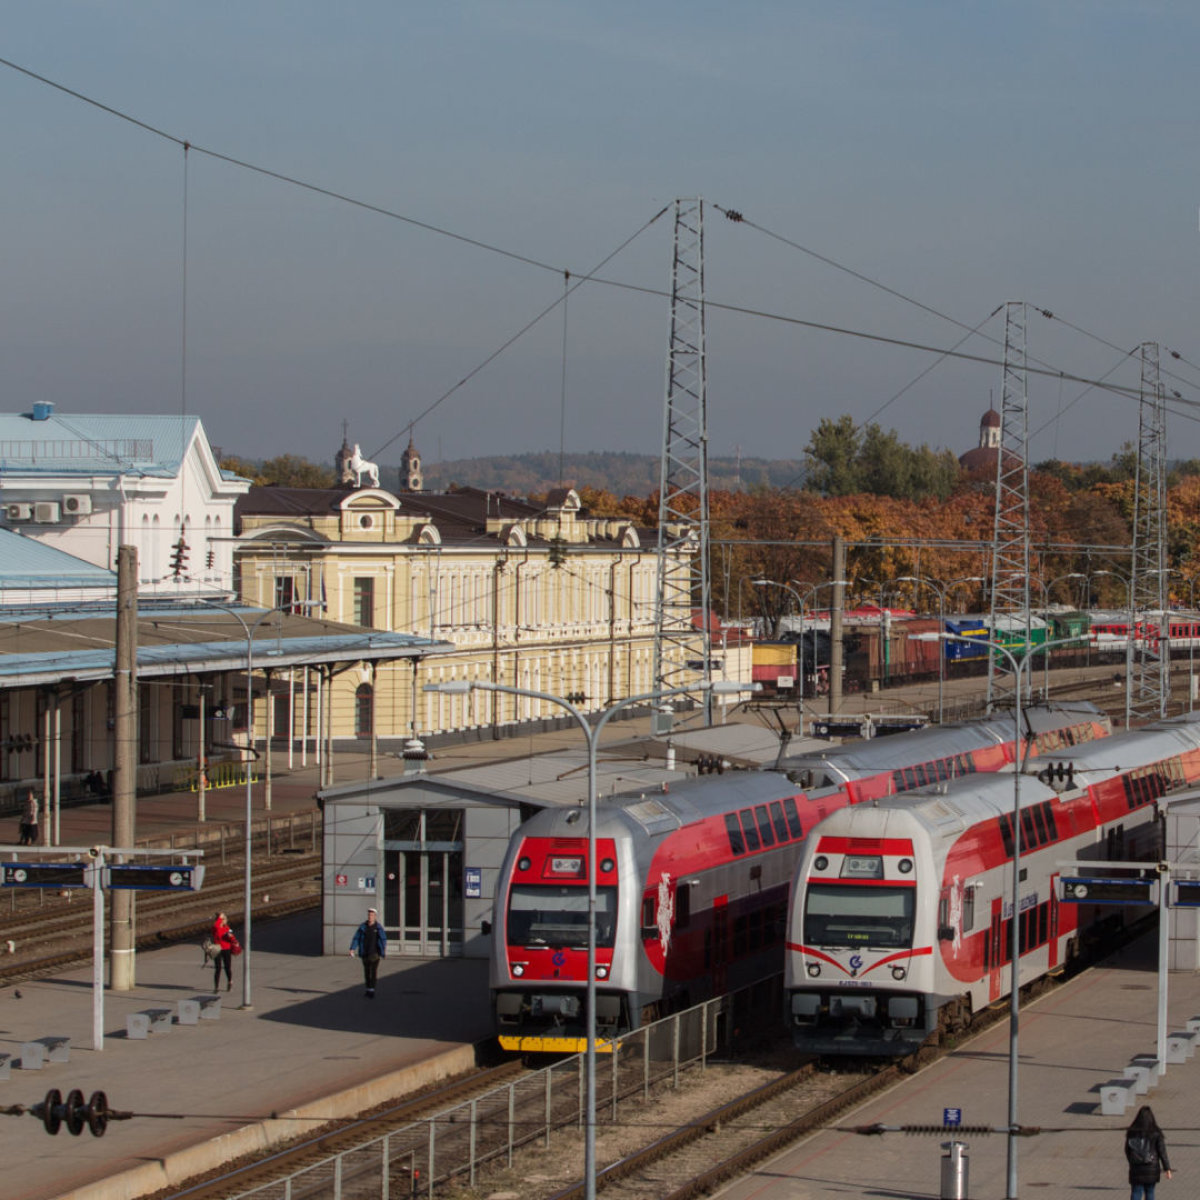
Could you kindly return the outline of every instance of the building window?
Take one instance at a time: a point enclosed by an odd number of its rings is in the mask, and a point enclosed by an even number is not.
[[[295,581],[293,576],[275,577],[274,584],[274,608],[282,610],[295,611]]]
[[[373,691],[370,684],[364,683],[357,688],[355,695],[355,735],[359,738],[368,738],[372,735],[373,723]]]
[[[374,627],[374,579],[370,577],[355,577],[354,582],[354,624],[366,627]]]

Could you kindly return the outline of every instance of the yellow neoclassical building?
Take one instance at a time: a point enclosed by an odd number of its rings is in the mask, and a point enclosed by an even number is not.
[[[402,492],[348,484],[335,488],[254,487],[237,502],[237,587],[244,601],[262,606],[321,612],[329,619],[385,630],[418,633],[453,645],[455,650],[396,666],[352,665],[332,674],[305,671],[273,674],[270,683],[273,734],[278,738],[317,737],[319,720],[335,739],[397,738],[457,731],[488,737],[565,715],[560,707],[533,699],[480,691],[459,695],[426,693],[424,683],[460,679],[488,681],[565,696],[585,710],[601,710],[616,700],[653,689],[657,531],[637,528],[627,520],[588,516],[573,489],[558,489],[541,508],[499,493],[467,488],[446,493]]]

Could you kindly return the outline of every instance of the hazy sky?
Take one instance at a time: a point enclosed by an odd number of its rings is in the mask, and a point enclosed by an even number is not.
[[[624,2],[358,0],[4,2],[0,56],[200,148],[267,169],[546,264],[538,268],[193,151],[177,145],[4,66],[0,70],[5,187],[0,191],[0,344],[9,412],[49,398],[63,411],[194,411],[225,450],[257,458],[287,452],[329,460],[348,419],[351,439],[372,455],[563,293],[562,270],[585,274],[678,196],[705,198],[707,299],[949,349],[963,329],[819,262],[779,239],[805,246],[973,327],[1006,301],[1023,300],[1055,316],[1029,315],[1028,353],[1074,375],[1137,386],[1137,363],[1121,354],[1150,339],[1181,354],[1168,387],[1200,400],[1200,265],[1197,61],[1200,13],[1194,4],[1107,0],[994,3]],[[907,441],[967,450],[1001,375],[998,366],[945,362],[884,409],[883,405],[934,361],[932,355],[712,308],[707,319],[711,453],[798,456],[821,416],[876,417]],[[566,304],[566,448],[660,452],[669,301],[663,296],[586,283]],[[565,327],[561,305],[416,427],[426,459],[559,448]],[[1106,458],[1137,435],[1137,402],[1053,379],[1030,381],[1032,457]],[[664,291],[669,287],[672,223],[668,212],[604,267],[604,277]],[[1200,457],[1200,408],[1170,415],[1171,454]],[[711,205],[738,210],[777,237],[725,220]],[[997,344],[973,337],[961,349],[994,359]],[[1001,315],[983,329],[1002,339]],[[402,440],[379,456],[395,462]]]

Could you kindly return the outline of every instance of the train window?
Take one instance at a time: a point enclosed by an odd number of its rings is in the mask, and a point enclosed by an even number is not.
[[[803,834],[802,826],[794,798],[788,796],[784,801],[784,806],[787,816],[789,828],[792,838],[799,839]]]
[[[949,926],[950,920],[950,903],[948,895],[944,895],[939,899],[938,912],[938,924],[940,928]]]
[[[775,844],[775,836],[772,827],[769,813],[766,805],[758,805],[754,811],[763,846],[768,847]]]
[[[910,767],[903,770],[903,775],[905,783],[905,790],[913,790],[917,785],[914,769]]]
[[[1006,814],[999,818],[998,824],[1006,856],[1011,858],[1014,854],[1015,845],[1013,833],[1013,822],[1011,814]]]
[[[733,933],[733,946],[735,956],[746,951],[747,943],[747,917],[743,915],[735,918]]]
[[[743,833],[748,850],[755,851],[760,850],[760,839],[755,825],[752,809],[740,810],[740,814]]]
[[[762,913],[761,909],[755,909],[748,916],[748,925],[747,938],[748,948],[752,951],[759,949],[762,943]]]
[[[772,820],[777,840],[782,843],[789,840],[788,826],[784,814],[782,804],[778,801],[772,801],[770,805]]]
[[[901,770],[892,771],[892,780],[893,790],[896,794],[907,789],[904,780],[904,776]]]
[[[1056,819],[1052,805],[1049,801],[1043,805],[1045,812],[1045,820],[1047,825],[1050,841],[1057,841],[1058,837]]]
[[[1044,944],[1048,939],[1048,919],[1049,903],[1044,903],[1038,907],[1038,935],[1037,940],[1039,945]]]
[[[685,883],[677,884],[675,895],[675,909],[674,924],[676,929],[686,928],[690,922],[690,903],[691,887]]]
[[[962,930],[964,934],[971,931],[974,926],[974,909],[975,889],[969,887],[964,889],[962,900]]]
[[[1037,845],[1033,819],[1029,809],[1023,809],[1021,812],[1021,830],[1022,844],[1023,848],[1029,847],[1033,847]]]
[[[936,771],[938,780],[944,782],[950,777],[950,770],[948,762],[944,759],[939,759],[935,764]]]
[[[745,852],[745,845],[737,813],[726,813],[725,820],[731,853],[735,855],[739,855]]]
[[[641,924],[643,931],[643,937],[657,935],[657,924],[655,916],[655,896],[651,894],[643,897],[642,907]]]
[[[1041,804],[1036,806],[1031,810],[1034,823],[1037,831],[1038,841],[1038,845],[1044,845],[1049,840],[1049,832],[1046,826],[1045,814],[1044,810],[1045,806]]]

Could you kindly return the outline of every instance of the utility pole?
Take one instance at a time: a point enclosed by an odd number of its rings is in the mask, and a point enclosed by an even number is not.
[[[1003,360],[1001,435],[997,453],[996,494],[992,558],[991,637],[998,641],[1022,641],[1027,649],[1030,645],[1030,599],[1027,364],[1026,359],[1026,303],[1010,302],[1005,305],[1005,336]],[[1020,675],[1004,654],[988,653],[987,709],[990,713],[1017,700],[1016,689],[1021,686]]]
[[[702,689],[707,724],[712,723],[708,466],[703,238],[703,201],[676,199],[671,294],[671,321],[664,409],[664,438],[661,464],[657,585],[653,691],[661,693],[696,683]],[[692,619],[695,609],[702,613],[699,630]]]
[[[118,548],[117,571],[117,601],[114,682],[114,731],[112,845],[119,847],[135,846],[135,809],[138,729],[137,725],[138,705],[136,672],[138,552],[135,546],[122,545]],[[134,890],[120,889],[113,892],[111,910],[111,986],[113,990],[131,990],[135,985]]]
[[[829,713],[833,715],[840,712],[842,701],[842,678],[843,656],[842,627],[844,600],[845,558],[845,545],[842,537],[838,535],[833,538],[832,549],[832,566],[834,582],[831,595]],[[816,641],[814,632],[814,663]]]
[[[1166,423],[1165,392],[1160,376],[1158,343],[1146,342],[1141,345],[1141,373],[1138,451],[1135,479],[1132,564],[1129,594],[1130,608],[1130,632],[1126,653],[1126,725],[1156,720],[1166,716],[1170,690],[1168,588],[1166,544]],[[1151,635],[1151,625],[1157,625],[1157,645]],[[1141,636],[1133,636],[1141,621]]]

